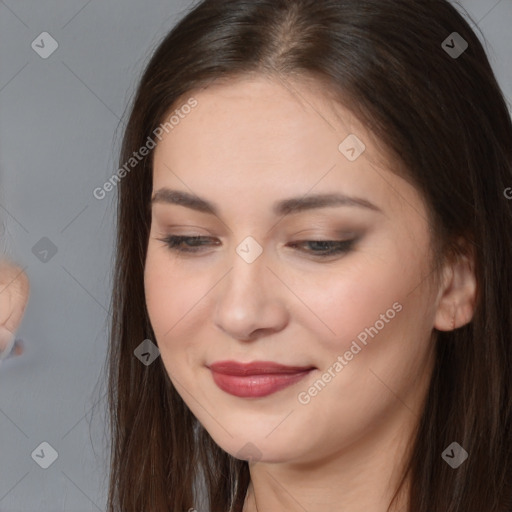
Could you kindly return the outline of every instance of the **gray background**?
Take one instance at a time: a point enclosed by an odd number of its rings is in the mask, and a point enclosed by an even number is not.
[[[115,191],[100,201],[91,194],[117,170],[117,151],[128,104],[143,67],[155,46],[192,3],[187,1],[81,0],[0,0],[0,233],[3,248],[25,268],[31,282],[31,296],[18,337],[25,341],[26,352],[22,356],[6,360],[0,370],[0,511],[94,511],[106,509],[108,441],[104,436],[105,398],[104,374],[112,261]],[[487,52],[509,103],[512,93],[512,0],[467,0],[461,2],[485,36]],[[59,46],[51,56],[43,60],[30,45],[43,32],[49,32]],[[42,469],[30,455],[45,441],[57,451],[58,457],[48,469]],[[48,249],[46,236],[58,251],[34,254],[32,248]]]

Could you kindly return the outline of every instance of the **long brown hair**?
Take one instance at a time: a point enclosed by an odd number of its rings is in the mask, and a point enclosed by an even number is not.
[[[157,48],[145,70],[133,101],[120,156],[121,167],[153,137],[156,129],[187,95],[211,82],[254,73],[288,78],[307,76],[316,78],[384,144],[422,195],[431,213],[435,246],[451,248],[461,236],[474,250],[478,301],[472,322],[454,331],[436,333],[436,360],[427,399],[404,475],[411,477],[410,512],[501,512],[512,510],[512,387],[510,373],[512,369],[512,203],[503,192],[512,185],[512,125],[506,102],[478,37],[457,10],[445,0],[207,0],[198,4],[174,27]],[[247,462],[225,453],[199,424],[173,386],[160,358],[147,367],[134,356],[134,349],[145,339],[155,339],[146,311],[143,274],[151,219],[152,151],[127,170],[118,182],[117,239],[108,366],[109,425],[112,441],[108,512],[180,512],[199,507],[198,488],[206,489],[210,512],[241,511],[250,478]],[[469,459],[454,471],[440,455],[455,440],[469,452]],[[451,54],[442,43],[457,32],[469,45],[460,55]]]

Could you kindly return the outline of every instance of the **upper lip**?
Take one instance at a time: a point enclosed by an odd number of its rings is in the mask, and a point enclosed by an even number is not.
[[[228,375],[241,376],[268,374],[290,374],[297,373],[313,369],[313,366],[290,366],[268,361],[256,361],[249,363],[242,363],[234,361],[218,361],[207,366],[212,370],[216,372]]]

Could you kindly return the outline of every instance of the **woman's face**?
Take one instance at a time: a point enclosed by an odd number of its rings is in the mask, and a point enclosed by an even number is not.
[[[356,444],[371,442],[378,430],[416,421],[432,368],[431,336],[439,295],[428,283],[433,277],[426,207],[416,190],[383,165],[383,157],[367,132],[348,111],[327,101],[320,88],[295,82],[293,86],[262,78],[248,78],[231,83],[213,85],[193,95],[198,103],[158,142],[154,157],[152,220],[145,272],[147,306],[162,360],[173,384],[197,419],[224,450],[235,456],[271,462],[310,462],[343,452]],[[272,362],[297,368],[278,374],[270,367],[254,369],[251,375],[225,376],[211,370],[209,366],[220,361]],[[172,248],[164,241],[168,236],[199,237]],[[318,196],[339,194],[352,198],[322,203]],[[171,191],[196,198],[194,205]],[[349,134],[355,134],[366,147],[359,146]],[[236,373],[236,367],[219,370]]]

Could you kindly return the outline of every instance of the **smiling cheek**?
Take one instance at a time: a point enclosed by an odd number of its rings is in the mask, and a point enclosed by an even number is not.
[[[375,328],[369,329],[377,324],[378,337],[383,338],[381,332],[390,331],[389,325],[399,322],[401,311],[407,307],[407,294],[412,288],[418,268],[405,269],[398,252],[390,249],[386,256],[382,247],[378,255],[362,254],[355,255],[340,262],[339,269],[328,272],[318,272],[316,276],[299,276],[291,287],[302,301],[290,300],[289,304],[293,309],[293,322],[299,323],[304,331],[314,336],[315,352],[324,354],[332,359],[350,349],[353,341],[359,338],[361,347],[365,348],[364,339],[373,340],[368,331],[375,335]]]
[[[204,316],[206,306],[208,302],[208,291],[218,278],[206,272],[202,273],[186,271],[169,254],[165,248],[152,246],[150,241],[146,261],[144,280],[146,304],[150,320],[163,361],[169,373],[182,373],[184,363],[188,369],[199,363],[199,340],[204,337],[199,334],[206,324]]]

